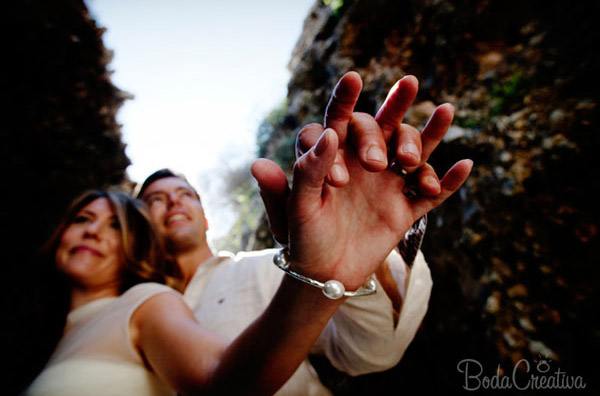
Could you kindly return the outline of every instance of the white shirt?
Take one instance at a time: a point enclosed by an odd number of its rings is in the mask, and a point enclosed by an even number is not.
[[[396,282],[403,301],[397,325],[394,327],[392,303],[378,282],[378,293],[370,296],[350,298],[336,311],[311,351],[325,355],[334,367],[351,375],[357,375],[389,369],[398,363],[414,336],[427,310],[432,284],[430,271],[420,250],[409,274],[399,254],[393,252],[386,261]],[[200,265],[184,293],[184,299],[189,305],[202,326],[230,341],[236,337],[265,310],[278,288],[284,273],[271,262],[276,249],[269,249],[255,252],[242,252],[235,255],[225,252],[213,257]],[[314,369],[306,359],[276,395],[331,395],[329,391],[319,380]]]
[[[69,313],[63,336],[46,366],[25,392],[24,396],[124,396],[129,395],[170,396],[176,393],[146,368],[142,358],[131,340],[129,326],[131,317],[137,308],[150,298],[160,293],[177,293],[165,285],[153,283],[141,283],[131,288],[119,297],[108,297],[95,300],[79,307]]]

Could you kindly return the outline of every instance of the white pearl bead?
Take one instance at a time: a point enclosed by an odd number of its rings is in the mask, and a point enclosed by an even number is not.
[[[283,269],[287,269],[290,265],[289,260],[289,256],[288,256],[286,251],[282,250],[281,250],[274,255],[273,260],[276,265]]]
[[[376,283],[375,279],[371,278],[370,277],[365,286],[369,290],[375,290],[377,286],[376,287]]]
[[[345,289],[342,283],[338,281],[334,280],[330,280],[324,283],[323,292],[325,296],[331,299],[339,299],[344,295]]]

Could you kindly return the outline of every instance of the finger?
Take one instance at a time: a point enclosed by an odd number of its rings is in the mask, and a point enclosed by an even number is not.
[[[349,130],[350,136],[358,152],[359,161],[366,170],[376,172],[381,171],[387,168],[387,152],[385,142],[383,138],[383,134],[378,124],[373,117],[368,114],[357,112],[353,114],[349,124]]]
[[[260,194],[264,203],[271,230],[276,241],[282,244],[288,244],[287,207],[287,201],[290,191],[285,173],[275,162],[267,159],[257,159],[253,164],[251,168],[251,172],[253,176],[258,182],[260,190]]]
[[[321,203],[321,195],[323,190],[325,178],[332,167],[337,153],[338,143],[338,139],[336,134],[332,129],[328,128],[323,133],[314,147],[297,160],[294,166],[294,171],[292,193],[298,200],[297,204],[301,206],[303,211],[317,209]]]
[[[392,88],[383,104],[377,113],[375,117],[383,131],[386,141],[388,140],[394,130],[398,128],[406,112],[416,97],[418,89],[418,80],[413,75],[407,75],[397,82]]]
[[[413,215],[417,218],[421,217],[431,210],[438,206],[459,189],[461,185],[465,182],[472,169],[473,161],[469,159],[464,159],[454,164],[446,173],[440,182],[441,186],[441,192],[435,197],[423,197],[414,201],[413,205]]]
[[[313,123],[305,126],[298,134],[295,147],[296,158],[300,158],[305,153],[311,149],[317,142],[323,131],[323,127],[317,123]],[[326,179],[327,183],[335,187],[343,187],[349,182],[349,173],[341,152],[338,152],[333,165],[328,174]]]
[[[408,124],[401,124],[399,128],[394,131],[395,136],[396,158],[400,166],[402,166],[408,173],[412,173],[420,165],[421,161],[422,144],[421,139],[421,133],[414,127]]]
[[[418,193],[422,196],[436,197],[441,191],[441,187],[440,182],[434,169],[430,164],[426,163],[417,171],[416,179],[417,177],[417,183]]]
[[[314,146],[323,132],[324,128],[321,124],[315,123],[311,123],[303,127],[298,133],[296,138],[295,149],[296,159],[300,158],[303,154],[310,150],[310,148]]]
[[[434,112],[422,132],[421,141],[422,139],[422,147],[421,162],[423,163],[427,161],[448,130],[452,122],[454,112],[454,108],[450,103],[446,103],[439,106]]]
[[[339,81],[334,89],[331,97],[325,111],[324,124],[325,128],[333,128],[338,135],[340,143],[344,143],[347,135],[347,128],[362,87],[362,81],[358,73],[352,71],[345,74]]]
[[[349,174],[346,163],[343,156],[342,151],[338,150],[333,164],[326,178],[326,182],[331,185],[335,187],[342,187],[346,185],[349,181]]]

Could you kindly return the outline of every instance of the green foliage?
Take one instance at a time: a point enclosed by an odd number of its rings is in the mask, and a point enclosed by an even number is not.
[[[281,166],[284,169],[291,169],[295,160],[295,135],[291,134],[281,138],[277,143],[277,146],[271,159]]]
[[[520,104],[520,100],[523,96],[526,90],[528,84],[522,73],[517,71],[502,83],[497,83],[493,85],[491,91],[492,103],[491,114],[492,116],[499,115],[507,111],[516,104]]]
[[[287,99],[285,99],[274,109],[273,109],[261,123],[258,128],[257,135],[258,157],[264,157],[268,151],[267,148],[277,130],[282,126],[286,114],[288,110],[288,106]]]
[[[339,14],[341,10],[344,5],[344,0],[323,0],[323,4],[329,7],[335,15]]]
[[[288,114],[288,104],[286,99],[281,102],[278,106],[269,113],[259,126],[257,134],[258,157],[268,157],[277,163],[284,169],[290,169],[294,161],[294,153],[295,135],[290,132],[289,126],[285,124],[286,118]]]
[[[457,117],[455,120],[455,124],[456,124],[461,127],[471,129],[477,129],[482,127],[483,121],[474,117]]]
[[[260,223],[264,210],[257,186],[249,177],[227,193],[236,215],[236,220],[227,234],[227,235],[215,242],[215,247],[219,250],[226,250],[234,252],[242,250],[249,250],[253,243],[255,232]]]

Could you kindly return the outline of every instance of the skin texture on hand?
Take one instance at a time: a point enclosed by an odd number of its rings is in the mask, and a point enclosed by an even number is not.
[[[273,162],[262,159],[256,161],[251,170],[260,186],[272,227],[276,229],[278,238],[289,240],[291,257],[295,268],[308,276],[321,280],[338,279],[350,290],[359,287],[378,266],[416,220],[440,204],[459,188],[466,179],[472,167],[471,160],[463,160],[456,163],[439,182],[434,170],[425,162],[439,143],[450,125],[453,109],[451,105],[443,105],[438,108],[421,134],[400,122],[414,99],[417,89],[417,80],[410,75],[397,83],[375,118],[367,114],[353,112],[362,84],[357,73],[347,73],[339,82],[328,106],[325,118],[325,131],[319,124],[311,124],[303,129],[299,145],[303,146],[302,139],[309,140],[319,132],[319,140],[295,162],[292,190],[288,190],[284,172]],[[416,175],[421,194],[413,200],[404,194],[406,179],[387,169],[388,159],[377,155],[377,151],[393,153],[391,158]],[[411,142],[417,149],[416,158],[406,154],[402,147]],[[288,238],[283,235],[287,230]]]

